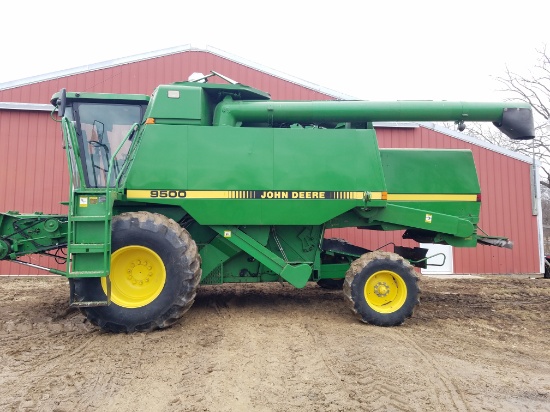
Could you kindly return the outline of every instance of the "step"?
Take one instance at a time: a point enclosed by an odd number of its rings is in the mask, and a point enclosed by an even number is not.
[[[70,271],[67,276],[69,278],[79,278],[98,277],[105,277],[105,272],[103,271]]]
[[[102,244],[71,244],[69,245],[70,253],[103,253],[106,247],[106,244],[100,243]]]
[[[107,217],[105,216],[87,216],[79,215],[77,216],[70,216],[70,220],[74,222],[85,221],[107,221]]]

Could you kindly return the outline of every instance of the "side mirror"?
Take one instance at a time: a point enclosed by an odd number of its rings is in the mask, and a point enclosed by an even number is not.
[[[66,90],[67,89],[63,88],[60,91],[59,95],[60,95],[58,99],[57,98],[56,106],[58,110],[58,115],[59,117],[63,117],[65,112],[66,104]]]

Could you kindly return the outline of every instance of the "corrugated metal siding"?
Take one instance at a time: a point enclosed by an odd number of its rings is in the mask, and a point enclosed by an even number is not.
[[[321,93],[249,68],[238,63],[209,53],[196,51],[190,51],[136,62],[33,84],[6,90],[0,90],[0,102],[48,103],[53,93],[65,88],[72,91],[91,92],[151,94],[158,85],[180,81],[185,81],[191,73],[196,72],[208,73],[210,70],[214,70],[239,82],[259,89],[269,91],[273,99],[280,100],[330,100],[331,98]],[[210,82],[225,83],[222,79],[212,78]]]
[[[481,246],[474,249],[455,249],[455,272],[460,273],[538,273],[538,253],[536,219],[530,215],[529,165],[494,152],[440,134],[425,128],[405,129],[397,128],[377,130],[381,147],[468,148],[473,150],[479,173],[484,201],[480,225],[489,233],[508,236],[517,243],[513,251]],[[328,100],[332,97],[206,52],[190,51],[155,58],[0,91],[0,102],[48,103],[53,93],[63,88],[74,91],[150,94],[157,85],[186,79],[193,72],[217,71],[242,83],[270,92],[273,99],[292,100]],[[0,174],[0,210],[41,211],[48,213],[63,213],[65,209],[58,203],[68,198],[68,179],[60,129],[47,113],[0,110],[0,155],[4,165]],[[401,233],[388,233],[349,229],[329,231],[329,236],[346,238],[353,243],[372,249],[377,248],[389,242],[413,246],[414,242],[401,240]],[[1,263],[0,274],[20,274],[39,273],[17,265]],[[32,261],[41,265],[39,260]]]
[[[498,274],[521,273],[539,273],[537,222],[536,216],[531,215],[531,198],[530,165],[496,152],[482,148],[426,128],[422,127],[409,129],[387,128],[378,129],[377,134],[380,148],[415,148],[466,149],[472,150],[480,182],[482,197],[482,207],[479,226],[490,235],[507,236],[515,242],[512,250],[480,245],[475,248],[454,248],[454,273],[493,273]],[[375,249],[389,242],[411,246],[414,242],[401,240],[402,232],[382,233],[348,228],[328,231],[327,236],[343,238],[369,249]]]
[[[0,110],[0,161],[2,165],[0,169],[0,211],[11,211],[15,210],[27,213],[38,211],[46,213],[67,213],[66,209],[59,203],[66,199],[69,192],[68,177],[65,155],[63,148],[61,131],[58,124],[52,121],[46,112],[30,112],[11,110]],[[36,269],[30,269],[16,264],[3,262],[0,266],[0,274],[24,274],[37,273]],[[32,256],[32,263],[50,266],[50,259],[42,257]],[[30,257],[26,257],[22,259],[29,261]]]
[[[331,100],[329,96],[282,79],[257,71],[233,61],[205,52],[190,51],[136,62],[0,91],[0,102],[48,103],[53,93],[63,88],[72,91],[149,94],[160,84],[186,80],[191,73],[214,70],[242,83],[271,93],[273,99],[300,100]],[[3,165],[0,174],[0,211],[16,210],[26,213],[37,211],[48,213],[67,213],[60,202],[68,200],[68,175],[60,128],[46,112],[28,112],[12,110],[0,110],[0,157]],[[29,274],[43,274],[44,272],[11,263],[0,262],[0,274],[24,275]],[[51,267],[51,259],[32,256],[32,263]],[[211,82],[225,83],[222,79],[212,78]]]

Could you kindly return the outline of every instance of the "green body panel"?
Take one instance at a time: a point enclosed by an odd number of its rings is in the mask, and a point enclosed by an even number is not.
[[[389,193],[463,194],[479,194],[480,190],[473,156],[470,150],[417,149],[380,149],[380,156],[387,187]]]
[[[226,94],[236,99],[269,100],[269,95],[259,90],[242,85],[235,85],[187,83],[186,82],[159,86],[154,92],[148,109],[145,114],[145,118],[154,118],[157,124],[184,124],[211,125],[215,106]]]
[[[349,263],[345,263],[341,264],[323,264],[321,267],[320,274],[318,279],[341,279],[345,278],[345,275],[350,265]]]
[[[148,125],[144,127],[139,151],[129,171],[125,186],[128,191],[144,191],[134,199],[162,204],[179,205],[200,223],[205,225],[234,224],[260,225],[321,224],[355,207],[364,206],[364,199],[329,199],[333,192],[348,192],[385,191],[385,184],[374,130],[316,130],[312,129],[216,128],[164,125]],[[151,198],[150,190],[205,191],[253,191],[256,199],[219,199],[201,198],[179,197]],[[326,195],[324,199],[307,198],[320,192]],[[287,199],[267,198],[286,195]],[[207,152],[208,156],[198,155]]]
[[[459,238],[467,238],[474,241],[462,242],[460,246],[476,246],[476,240],[474,235],[478,223],[481,204],[478,200],[480,189],[472,153],[468,150],[381,149],[380,154],[388,191],[388,205],[379,212],[375,218],[380,221],[427,230],[435,232],[449,234]],[[398,195],[407,195],[412,199],[418,194],[420,198],[434,196],[432,200],[405,200]],[[458,195],[469,200],[457,200],[452,197]],[[396,195],[399,200],[392,200]],[[426,220],[426,214],[431,217]],[[458,245],[457,239],[454,244]]]

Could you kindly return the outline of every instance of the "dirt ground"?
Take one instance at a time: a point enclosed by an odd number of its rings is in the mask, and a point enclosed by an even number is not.
[[[0,278],[0,411],[13,411],[263,411],[550,411],[550,280],[494,277],[479,279],[422,279],[421,303],[413,317],[400,327],[382,328],[363,324],[356,320],[344,303],[341,291],[326,291],[312,284],[301,290],[279,284],[210,286],[201,288],[194,305],[180,323],[166,330],[146,334],[118,335],[104,333],[88,323],[78,311],[67,308],[69,286],[65,279],[49,278]]]

